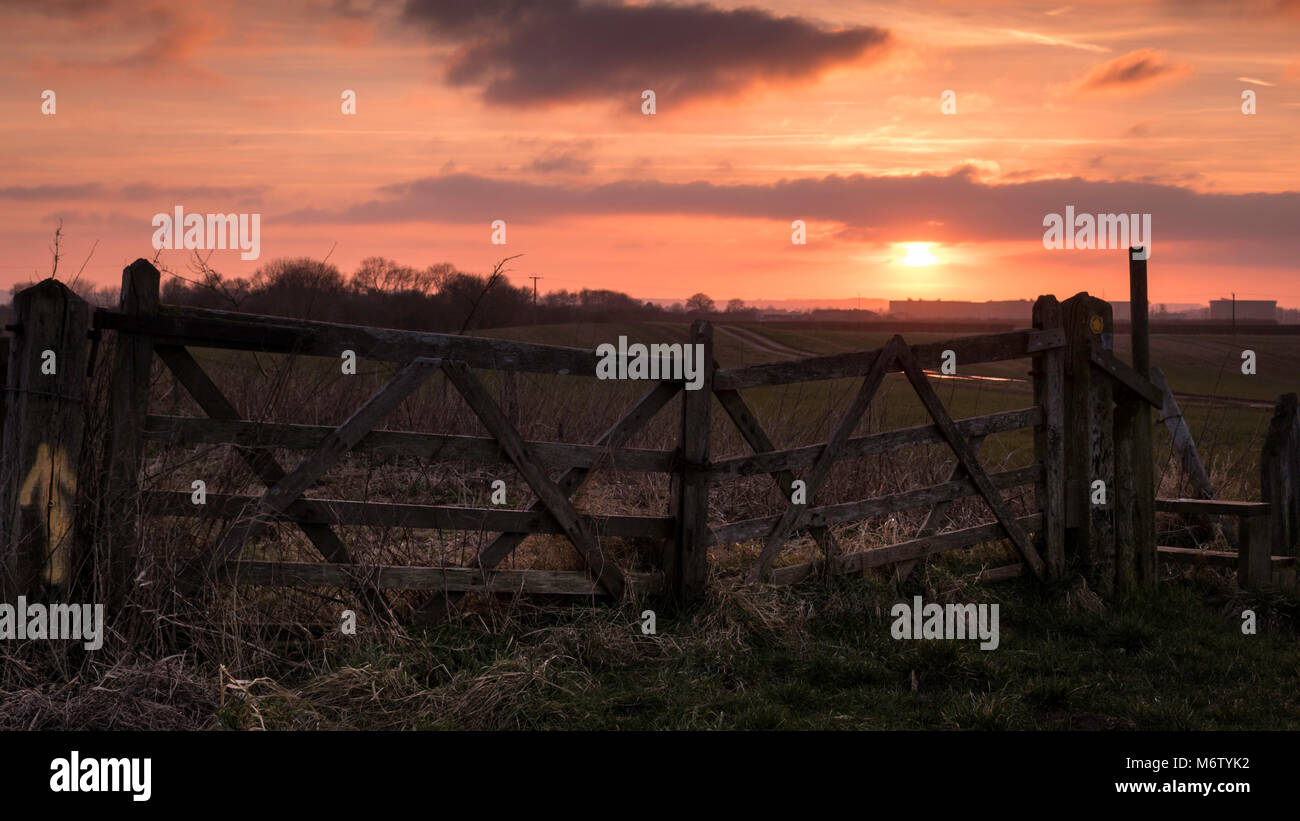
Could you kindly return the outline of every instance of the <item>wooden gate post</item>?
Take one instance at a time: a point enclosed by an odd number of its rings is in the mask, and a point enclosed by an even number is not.
[[[668,586],[680,603],[689,603],[702,597],[708,574],[709,496],[710,422],[714,378],[713,327],[706,320],[696,320],[691,327],[688,344],[701,346],[695,349],[696,362],[703,372],[703,381],[699,388],[683,390],[680,459],[678,479],[673,483],[678,493],[674,506],[677,517],[677,529],[673,556],[665,568]]]
[[[1082,292],[1062,303],[1063,322],[1066,335],[1066,388],[1065,392],[1067,556],[1080,559],[1087,582],[1101,595],[1113,593],[1115,578],[1114,493],[1113,388],[1108,377],[1094,373],[1091,359],[1092,349],[1107,350],[1113,347],[1113,318],[1110,304]],[[1105,496],[1105,504],[1093,504],[1093,483],[1103,482],[1099,489]]]
[[[1043,423],[1035,429],[1036,460],[1043,466],[1044,474],[1036,489],[1037,505],[1044,515],[1040,543],[1044,556],[1048,578],[1060,578],[1064,569],[1065,510],[1066,498],[1064,366],[1066,353],[1058,347],[1033,357],[1033,379],[1034,401],[1043,411]],[[1033,327],[1038,330],[1060,328],[1062,324],[1061,305],[1053,295],[1038,296],[1033,309]]]
[[[62,283],[50,278],[15,295],[13,305],[14,326],[8,365],[3,443],[3,482],[0,494],[0,576],[5,600],[11,601],[18,595],[67,601],[84,555],[76,541],[75,510],[78,468],[84,429],[83,389],[89,354],[90,306]]]
[[[1273,555],[1300,556],[1300,400],[1294,392],[1278,397],[1261,453],[1261,499],[1270,504],[1269,516],[1271,523],[1269,530]]]
[[[115,336],[114,358],[110,390],[110,426],[103,473],[107,478],[104,533],[103,540],[107,569],[103,598],[117,604],[129,592],[134,577],[138,550],[136,532],[139,516],[139,477],[144,457],[143,431],[147,412],[154,343],[151,336],[118,332]],[[123,271],[119,310],[125,314],[156,314],[159,304],[159,272],[150,262],[140,258]]]
[[[1114,439],[1115,443],[1115,495],[1116,583],[1120,592],[1131,592],[1140,585],[1152,589],[1158,580],[1157,573],[1155,535],[1153,430],[1150,409],[1146,401],[1127,390],[1115,391]],[[1149,380],[1151,375],[1150,359],[1146,259],[1137,257],[1130,249],[1130,324],[1134,370],[1142,377]]]

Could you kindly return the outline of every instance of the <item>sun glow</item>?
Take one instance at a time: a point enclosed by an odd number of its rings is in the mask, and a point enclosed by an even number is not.
[[[904,243],[903,247],[907,250],[901,261],[902,264],[911,267],[920,267],[932,265],[939,262],[938,258],[932,253],[933,243],[917,242],[919,243]]]

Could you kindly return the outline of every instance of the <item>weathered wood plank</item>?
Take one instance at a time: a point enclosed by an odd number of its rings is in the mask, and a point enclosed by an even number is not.
[[[1157,549],[1159,558],[1177,563],[1188,564],[1204,563],[1229,568],[1238,568],[1241,560],[1239,553],[1234,551],[1220,551],[1195,548],[1174,547],[1160,545]],[[1297,557],[1272,555],[1269,561],[1273,570],[1296,565]]]
[[[1268,516],[1270,509],[1269,503],[1222,500],[1185,499],[1155,499],[1155,510],[1162,512],[1197,514],[1212,514],[1242,516]]]
[[[484,572],[476,568],[458,567],[372,566],[324,563],[301,563],[258,561],[235,561],[224,565],[223,574],[229,582],[268,586],[307,587],[314,586],[349,586],[364,581],[386,590],[434,590],[464,592],[603,596],[607,594],[591,576],[581,571],[523,570],[495,570]],[[638,594],[659,594],[663,588],[662,574],[657,573],[629,573],[626,578],[629,589]]]
[[[1215,490],[1197,450],[1193,436],[1185,420],[1180,407],[1161,369],[1153,367],[1151,371],[1151,380],[1163,396],[1160,414],[1171,438],[1173,449],[1178,453],[1183,474],[1189,481],[1193,490],[1199,498],[1212,499],[1216,497]]]
[[[729,369],[719,369],[714,385],[719,389],[731,389],[863,376],[870,372],[883,349],[860,351]],[[913,348],[923,368],[937,368],[941,363],[944,350],[955,350],[959,362],[967,365],[1021,358],[1036,352],[1064,345],[1064,335],[1059,331],[1042,331],[1023,330],[996,334],[986,334],[918,345]]]
[[[872,367],[818,458],[804,480],[807,502],[811,504],[818,490],[829,474],[838,453],[847,441],[882,383],[886,374],[898,359],[900,352],[907,347],[901,337],[896,335],[890,339],[874,359]],[[752,583],[764,579],[772,562],[807,510],[807,504],[790,503],[769,536],[748,578]]]
[[[1150,380],[1142,376],[1108,350],[1096,348],[1089,351],[1091,363],[1113,379],[1118,385],[1137,396],[1153,407],[1160,409],[1163,405],[1163,394]]]
[[[301,354],[337,358],[343,350],[354,350],[359,358],[404,363],[416,358],[435,358],[462,362],[473,367],[530,372],[595,376],[599,360],[596,351],[480,337],[391,329],[164,305],[158,316],[135,316],[102,309],[96,312],[97,326],[126,333],[149,334],[172,345]]]
[[[1045,564],[1034,546],[1020,527],[995,486],[973,452],[965,437],[958,431],[910,348],[902,346],[898,358],[908,379],[926,409],[955,453],[958,459],[999,522],[1005,527],[1008,536],[1036,576],[1042,578],[1045,574]]]
[[[299,499],[280,512],[269,516],[272,520],[304,523],[486,532],[521,532],[559,534],[565,531],[550,514],[544,511],[530,511],[328,499]],[[189,491],[143,491],[144,515],[169,516],[208,516],[232,520],[252,511],[260,497],[234,494],[207,493],[205,505],[194,505]],[[674,533],[673,518],[623,515],[597,516],[582,515],[583,519],[595,533],[612,537],[670,538]]]
[[[335,429],[329,426],[207,419],[193,417],[149,416],[145,421],[145,437],[172,445],[209,444],[231,444],[247,447],[313,450]],[[377,429],[366,434],[352,450],[390,457],[406,456],[447,461],[458,460],[510,463],[509,457],[493,438]],[[606,467],[611,470],[666,472],[673,466],[672,452],[644,449],[618,448],[551,442],[527,442],[529,450],[538,461],[552,467]]]
[[[814,465],[824,451],[824,445],[819,444],[773,452],[715,460],[710,467],[715,481],[723,481],[746,476],[777,473],[781,471]],[[837,460],[889,452],[906,447],[945,441],[937,426],[928,424],[915,426],[849,439],[835,455]],[[1042,409],[1033,407],[956,420],[954,424],[959,432],[968,437],[986,436],[1042,424]]]
[[[968,476],[952,481],[875,498],[809,508],[801,522],[807,528],[851,522],[910,509],[945,503],[980,494]],[[711,544],[727,544],[767,536],[780,520],[779,514],[743,520],[719,526],[713,530]],[[989,477],[996,488],[1006,489],[1034,482],[1042,476],[1041,467],[1036,465],[993,474]]]
[[[835,575],[859,572],[874,567],[880,567],[902,561],[919,559],[932,554],[971,547],[987,542],[1005,539],[1005,529],[1001,523],[995,522],[939,534],[893,545],[843,555],[830,562],[829,573]],[[822,560],[773,569],[771,583],[775,585],[794,584],[824,571]],[[1042,523],[1042,514],[1033,514],[1016,519],[1017,526],[1026,531],[1035,531]]]
[[[462,363],[446,363],[442,370],[489,432],[501,445],[521,475],[544,504],[548,512],[560,523],[566,535],[584,559],[591,574],[611,596],[621,599],[625,585],[622,572],[614,562],[607,560],[598,542],[569,502],[568,497],[532,459],[522,438],[474,375]]]
[[[623,445],[677,395],[682,387],[682,383],[660,382],[654,386],[595,442],[594,446],[604,448],[617,448]],[[477,553],[468,566],[482,572],[493,569],[519,546],[530,535],[524,531],[502,533]],[[420,623],[433,623],[444,617],[460,598],[459,593],[440,593],[431,597],[416,609],[414,619]],[[591,472],[589,468],[573,467],[562,474],[555,483],[566,496],[574,495]],[[545,505],[539,498],[530,506],[529,511],[545,510]]]

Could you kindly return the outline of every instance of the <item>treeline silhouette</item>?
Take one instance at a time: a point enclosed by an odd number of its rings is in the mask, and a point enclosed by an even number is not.
[[[246,278],[224,276],[197,258],[183,274],[160,266],[164,273],[160,297],[167,304],[413,330],[459,333],[477,329],[516,325],[585,322],[676,320],[717,313],[710,297],[698,293],[685,302],[665,307],[610,289],[554,290],[535,297],[531,287],[514,286],[505,276],[504,261],[488,274],[467,273],[446,262],[420,269],[377,256],[368,258],[348,277],[333,263],[304,257],[273,259]],[[67,283],[84,298],[98,306],[115,307],[118,289],[74,281]],[[728,317],[757,315],[737,299],[728,304]],[[13,285],[14,294],[34,283]]]
[[[332,263],[308,258],[283,258],[270,261],[248,278],[228,278],[199,265],[197,278],[168,277],[161,294],[163,303],[415,330],[460,333],[475,329],[531,324],[669,319],[710,313],[714,304],[705,295],[697,295],[685,305],[664,306],[638,300],[627,294],[609,289],[556,290],[535,296],[531,288],[512,285],[504,274],[502,262],[488,275],[461,271],[448,262],[417,269],[382,257],[369,257],[348,278]]]

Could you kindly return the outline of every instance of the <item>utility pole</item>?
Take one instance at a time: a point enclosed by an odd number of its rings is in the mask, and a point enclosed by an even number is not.
[[[1235,291],[1232,294],[1232,312],[1231,316],[1232,326],[1232,333],[1235,338]]]
[[[529,277],[533,280],[533,296],[534,318],[534,324],[537,324],[537,299],[538,295],[537,286],[537,282],[541,277],[533,275]]]

